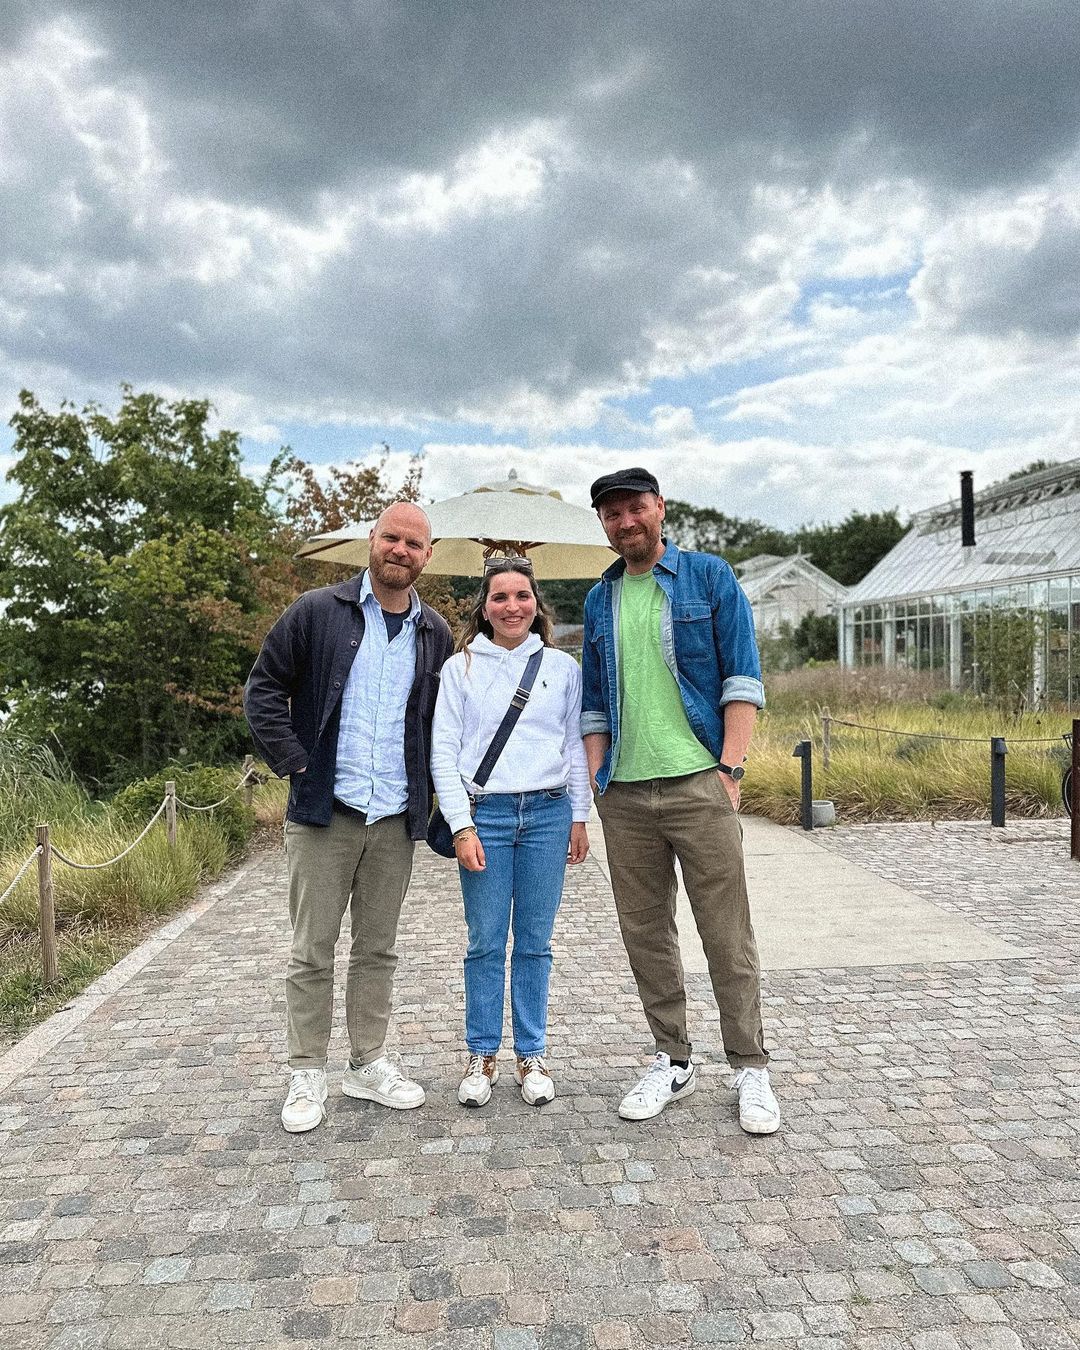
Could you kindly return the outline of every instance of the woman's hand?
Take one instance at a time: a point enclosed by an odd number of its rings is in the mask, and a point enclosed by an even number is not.
[[[476,831],[472,829],[464,832],[454,839],[455,854],[460,865],[467,870],[473,872],[485,870],[486,860],[482,844]]]
[[[589,851],[589,841],[585,822],[574,822],[571,827],[568,855],[568,862],[572,865],[580,863],[585,859]]]

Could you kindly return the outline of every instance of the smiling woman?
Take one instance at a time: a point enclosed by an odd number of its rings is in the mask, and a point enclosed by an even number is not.
[[[462,1105],[475,1108],[485,1105],[498,1078],[497,1053],[501,1045],[507,937],[512,926],[511,993],[516,1080],[526,1103],[539,1106],[555,1097],[555,1086],[545,1062],[551,939],[567,862],[580,863],[588,853],[587,821],[592,799],[580,733],[581,675],[574,658],[553,648],[551,616],[540,597],[528,558],[491,559],[455,655],[443,668],[432,733],[431,769],[441,809],[453,833],[468,930],[465,970],[467,1063],[457,1096]]]

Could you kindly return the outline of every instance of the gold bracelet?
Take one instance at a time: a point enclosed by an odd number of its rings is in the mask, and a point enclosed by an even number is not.
[[[477,834],[475,826],[471,825],[470,826],[464,827],[452,835],[452,840],[455,844],[458,840],[458,839],[468,834]]]

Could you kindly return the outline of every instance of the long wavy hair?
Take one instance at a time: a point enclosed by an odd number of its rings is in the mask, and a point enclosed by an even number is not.
[[[509,573],[517,573],[527,578],[537,606],[535,615],[529,630],[538,634],[544,646],[554,647],[553,625],[556,617],[544,600],[537,586],[530,561],[518,558],[508,557],[491,563],[486,566],[480,589],[473,601],[456,644],[456,650],[465,652],[467,669],[470,659],[468,645],[480,632],[490,639],[494,638],[494,630],[483,612],[494,578]]]

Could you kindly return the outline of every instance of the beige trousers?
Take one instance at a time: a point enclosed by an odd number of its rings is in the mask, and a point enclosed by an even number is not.
[[[327,828],[286,822],[285,843],[289,874],[289,903],[293,937],[286,982],[289,1063],[291,1068],[325,1067],[332,1022],[334,991],[334,952],[346,908],[351,908],[351,945],[346,983],[346,1020],[353,1067],[360,1067],[382,1056],[391,1009],[392,982],[397,962],[395,946],[399,916],[411,876],[413,844],[408,835],[405,813],[369,824],[335,811]]]
[[[717,772],[713,769],[685,776],[628,783],[612,782],[596,802],[605,835],[612,886],[624,944],[657,1049],[676,1059],[687,1059],[691,1049],[686,1022],[686,992],[675,918],[677,889],[674,861],[677,857],[708,966],[728,1061],[734,1068],[766,1065],[761,1019],[759,962],[749,909],[743,861],[741,825]]]

